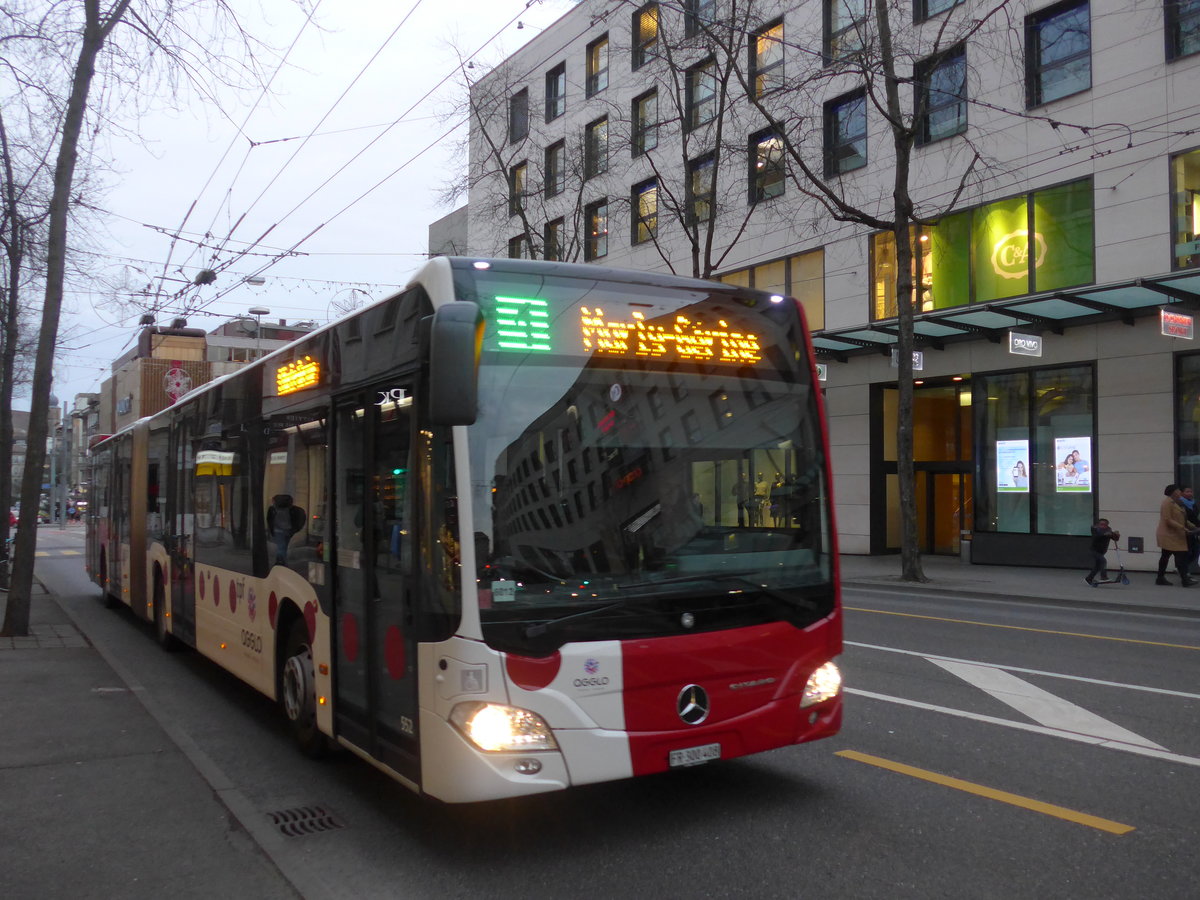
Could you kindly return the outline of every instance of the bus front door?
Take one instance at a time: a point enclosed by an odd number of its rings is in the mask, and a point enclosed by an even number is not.
[[[417,664],[414,619],[416,581],[412,577],[410,463],[412,412],[409,385],[401,383],[381,385],[338,406],[334,468],[336,475],[336,569],[335,592],[337,639],[336,717],[338,733],[415,784],[419,784]]]

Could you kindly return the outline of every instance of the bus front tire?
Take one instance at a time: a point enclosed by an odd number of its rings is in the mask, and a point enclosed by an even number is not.
[[[281,679],[280,701],[293,738],[303,754],[312,757],[321,757],[327,752],[328,746],[325,736],[319,730],[316,720],[315,677],[307,627],[303,619],[295,618],[289,627],[284,645]]]

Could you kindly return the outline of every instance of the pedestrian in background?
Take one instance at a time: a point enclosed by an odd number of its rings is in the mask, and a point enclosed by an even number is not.
[[[1164,489],[1164,498],[1160,506],[1160,515],[1156,533],[1156,540],[1161,552],[1158,566],[1157,585],[1168,585],[1173,584],[1165,577],[1167,562],[1173,558],[1175,566],[1181,578],[1181,586],[1188,587],[1195,583],[1188,577],[1188,539],[1189,531],[1184,508],[1179,502],[1182,492],[1178,484],[1170,483]]]
[[[1187,571],[1189,575],[1193,574],[1200,551],[1200,513],[1195,500],[1193,488],[1189,486],[1181,487],[1180,503],[1183,507],[1189,530],[1188,541],[1188,553],[1189,559]]]
[[[1090,546],[1093,561],[1091,570],[1084,580],[1091,586],[1096,587],[1097,575],[1100,581],[1109,581],[1106,554],[1110,541],[1119,541],[1120,533],[1112,529],[1108,519],[1100,518],[1092,528],[1092,538]]]

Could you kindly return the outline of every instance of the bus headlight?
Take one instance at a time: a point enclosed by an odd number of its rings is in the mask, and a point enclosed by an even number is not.
[[[833,698],[840,692],[842,684],[842,678],[838,668],[831,660],[819,667],[809,678],[804,689],[801,708],[807,707]]]
[[[507,706],[474,701],[457,704],[450,714],[450,721],[479,749],[490,752],[557,750],[557,745],[550,728],[542,717],[528,710]]]

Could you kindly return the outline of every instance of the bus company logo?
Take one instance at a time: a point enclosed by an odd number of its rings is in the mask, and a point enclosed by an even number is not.
[[[572,683],[575,688],[594,688],[609,686],[610,680],[607,676],[599,675],[600,669],[600,662],[592,657],[585,660],[583,667],[585,673],[588,677],[575,678]]]
[[[257,605],[257,599],[255,590],[251,587],[248,591],[247,600],[247,610],[250,621],[252,622],[256,619]]]
[[[1015,279],[1027,277],[1030,266],[1030,242],[1034,245],[1033,268],[1040,268],[1045,260],[1047,245],[1042,235],[1036,232],[1031,236],[1027,230],[1018,229],[1000,238],[994,245],[991,257],[993,271],[1002,278]]]
[[[181,361],[171,361],[172,368],[165,374],[163,383],[164,391],[173,404],[192,389],[194,383],[189,373],[183,369]]]

